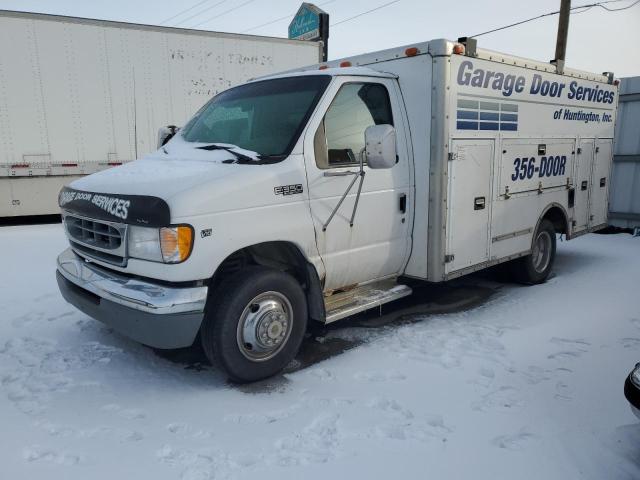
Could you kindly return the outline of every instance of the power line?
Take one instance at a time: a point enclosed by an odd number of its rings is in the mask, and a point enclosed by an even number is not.
[[[294,16],[296,12],[292,13],[294,14],[284,16],[256,26],[250,28],[242,31],[239,33],[245,33],[276,23],[286,19],[290,19]],[[329,0],[329,1],[322,3],[321,3],[317,5],[318,7],[331,3],[332,3],[336,0]]]
[[[199,2],[186,9],[185,9],[174,15],[158,23],[162,24],[166,23],[187,12],[190,11],[199,6],[211,0],[203,0]]]
[[[287,15],[273,20],[253,27],[242,31],[239,33],[246,33],[266,26],[279,22],[283,20],[292,18],[292,16],[296,14],[295,13],[292,15]]]
[[[598,4],[594,4],[594,6],[597,6],[602,8],[606,10],[606,11],[613,12],[622,11],[631,8],[637,4],[640,3],[640,0],[637,0],[632,4],[625,7],[615,9],[609,8],[603,5],[605,3],[614,3],[612,2],[602,2]]]
[[[214,16],[208,19],[193,25],[189,28],[195,28],[227,14],[238,9],[243,7],[248,4],[253,2],[256,0],[248,0],[243,3]]]
[[[640,0],[637,0],[632,4],[622,8],[616,9],[612,9],[605,6],[603,4],[612,3],[616,3],[625,0],[609,0],[607,1],[573,7],[572,6],[571,11],[579,9],[585,9],[575,13],[583,13],[595,7],[599,7],[612,12],[625,10],[634,6],[640,2]],[[511,24],[474,35],[469,38],[473,38],[502,30],[516,26],[549,16],[555,15],[559,13],[559,10],[540,15]]]
[[[369,10],[348,18],[332,24],[329,26],[333,27],[347,22],[355,19],[361,16],[368,14],[386,7],[399,2],[400,0],[396,0],[389,2]]]
[[[199,16],[204,13],[211,10],[216,7],[226,2],[228,0],[222,0],[196,13],[176,23],[174,26],[179,26],[177,25],[183,24],[188,21]]]

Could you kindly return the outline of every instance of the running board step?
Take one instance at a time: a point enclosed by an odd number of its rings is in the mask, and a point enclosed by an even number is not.
[[[405,285],[398,284],[395,279],[391,279],[365,285],[343,292],[335,293],[325,298],[325,302],[326,318],[325,323],[330,323],[404,297],[412,294],[412,289]]]

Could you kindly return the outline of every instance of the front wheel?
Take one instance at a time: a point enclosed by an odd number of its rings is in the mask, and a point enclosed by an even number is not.
[[[551,271],[555,257],[556,249],[556,239],[555,230],[552,223],[545,219],[539,225],[534,235],[531,254],[516,260],[512,263],[512,272],[516,280],[522,283],[533,284],[543,283],[548,277]]]
[[[267,378],[281,371],[295,356],[301,344],[306,329],[307,319],[306,297],[297,280],[287,273],[255,265],[245,269],[221,284],[209,298],[201,332],[202,346],[209,360],[222,366],[233,381],[248,382]]]

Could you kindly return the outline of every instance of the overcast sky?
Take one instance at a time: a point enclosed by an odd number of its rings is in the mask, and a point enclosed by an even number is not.
[[[459,36],[475,34],[558,9],[560,0],[515,1],[511,0],[400,0],[390,6],[331,27],[329,58],[335,58],[443,37],[456,40]],[[111,0],[107,1],[65,0],[0,0],[0,9],[29,11],[142,23],[186,27],[238,33],[248,31],[255,35],[286,36],[289,20],[302,2],[295,0],[185,0],[180,2],[165,0]],[[640,75],[640,4],[621,12],[609,12],[599,7],[571,16],[567,56],[567,66],[595,72],[612,71],[619,77]],[[558,16],[551,16],[499,32],[479,37],[479,46],[548,62],[554,55]],[[386,3],[391,0],[350,1],[346,0],[319,0],[315,3],[330,13],[331,23],[339,22]],[[634,0],[623,0],[605,4],[610,8],[619,8],[632,4]],[[196,4],[200,5],[165,23],[160,23]],[[573,1],[573,6],[594,3],[594,0]],[[281,17],[287,18],[260,28],[253,28]]]

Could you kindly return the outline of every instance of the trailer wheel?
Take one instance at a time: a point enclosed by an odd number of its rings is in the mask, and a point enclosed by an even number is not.
[[[555,230],[552,223],[549,220],[543,219],[533,237],[532,254],[520,258],[514,261],[512,265],[512,274],[518,282],[529,284],[536,284],[543,283],[548,277],[551,271],[555,257],[556,249],[556,239]]]
[[[267,378],[281,371],[295,356],[301,344],[307,326],[307,311],[306,298],[301,287],[294,277],[286,273],[261,266],[250,266],[239,272],[220,285],[209,298],[201,330],[201,340],[204,351],[210,361],[221,366],[233,381],[243,383]]]

